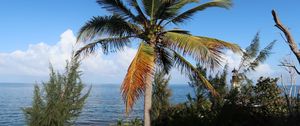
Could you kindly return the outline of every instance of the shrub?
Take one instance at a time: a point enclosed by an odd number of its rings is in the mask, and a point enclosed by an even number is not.
[[[25,108],[23,109],[28,125],[33,126],[57,126],[72,125],[77,117],[78,117],[90,92],[90,87],[86,94],[82,94],[82,90],[84,89],[84,85],[80,78],[80,71],[78,71],[79,65],[80,64],[77,58],[72,58],[71,62],[67,62],[67,66],[66,66],[64,74],[56,73],[51,66],[50,69],[50,80],[42,85],[43,89],[40,89],[40,85],[35,85],[34,90],[33,102],[31,107]]]

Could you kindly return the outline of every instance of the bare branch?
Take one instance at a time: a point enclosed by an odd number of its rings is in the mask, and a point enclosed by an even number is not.
[[[288,67],[293,68],[297,73],[298,74],[300,75],[300,71],[293,65],[281,64],[278,66]]]
[[[272,12],[273,18],[275,22],[275,26],[284,33],[284,34],[286,38],[287,43],[288,43],[290,48],[296,57],[299,63],[300,63],[300,52],[297,46],[297,45],[288,29],[282,24],[278,16],[277,15],[275,10],[272,10]],[[297,73],[299,74],[298,71]]]
[[[280,60],[280,65],[278,66],[281,66],[285,68],[287,72],[288,71],[290,74],[294,74],[295,71],[299,76],[300,74],[300,72],[296,67],[290,56],[287,56],[286,58],[281,61]]]

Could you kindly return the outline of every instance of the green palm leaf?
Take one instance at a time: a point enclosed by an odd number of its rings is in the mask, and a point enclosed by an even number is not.
[[[165,20],[169,20],[177,16],[180,11],[182,8],[184,6],[190,3],[197,2],[199,1],[197,0],[161,0],[160,4],[156,5],[159,6],[154,11],[155,22],[158,22],[156,21],[160,20],[158,24],[159,25],[161,25]]]
[[[160,0],[142,0],[143,5],[145,13],[148,15],[146,16],[150,16],[154,13],[152,12],[156,12],[154,10],[158,9],[159,6],[161,2]]]
[[[114,52],[120,50],[122,50],[125,46],[129,46],[130,42],[130,38],[133,36],[125,36],[127,37],[111,38],[107,38],[99,39],[94,42],[88,44],[78,50],[75,54],[75,56],[79,56],[80,54],[84,54],[86,55],[92,53],[94,53],[98,46],[99,45],[101,45],[103,53],[106,54],[108,54],[110,52]]]
[[[214,0],[214,1],[203,4],[200,5],[186,11],[180,14],[176,17],[171,20],[170,22],[174,23],[175,24],[181,23],[188,19],[190,19],[194,14],[198,12],[206,9],[212,7],[219,7],[228,9],[232,5],[231,0]]]
[[[182,34],[191,35],[189,31],[180,29],[171,29],[173,30],[168,30],[164,32],[161,33],[164,34],[169,32],[173,33],[177,33]]]
[[[181,70],[181,72],[184,72],[190,75],[198,77],[198,78],[207,89],[211,92],[213,96],[217,96],[219,95],[217,91],[214,88],[209,82],[206,78],[206,77],[201,74],[200,71],[199,71],[190,63],[183,57],[179,54],[177,52],[173,51],[174,53],[175,66]]]
[[[129,4],[133,7],[134,7],[138,14],[137,17],[139,19],[143,21],[141,23],[145,26],[147,26],[149,23],[146,16],[139,5],[140,4],[136,1],[138,0],[128,0]]]
[[[192,3],[199,2],[199,0],[178,0],[169,8],[175,11],[178,11],[188,4]]]
[[[216,39],[205,37],[195,36],[184,34],[167,32],[165,35],[165,43],[166,41],[168,47],[182,53],[184,55],[188,54],[192,56],[196,61],[206,66],[213,68],[216,66],[220,66],[223,59],[222,49],[226,48],[229,49],[233,50],[235,52],[239,52],[240,50],[239,46],[223,41]]]
[[[125,18],[137,19],[136,18],[136,16],[131,12],[129,8],[125,6],[125,4],[121,1],[123,0],[97,0],[97,3],[108,11],[112,13],[115,13]]]
[[[158,47],[157,49],[156,47],[156,53],[157,59],[156,57],[157,62],[157,66],[162,68],[161,70],[165,72],[167,74],[169,74],[170,71],[173,66],[173,61],[174,63],[173,56],[174,58],[172,51],[167,48],[162,47]]]
[[[100,16],[94,17],[89,21],[80,29],[79,34],[77,38],[77,41],[83,40],[84,41],[90,40],[94,39],[94,38],[102,35],[117,36],[125,36],[130,35],[128,36],[135,34],[135,30],[132,28],[138,28],[136,27],[138,26],[134,27],[135,25],[125,21],[124,19],[119,16],[114,15],[112,16]]]

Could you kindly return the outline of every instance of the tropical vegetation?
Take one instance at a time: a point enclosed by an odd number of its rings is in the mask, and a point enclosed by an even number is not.
[[[260,77],[254,85],[241,85],[240,91],[236,88],[229,89],[226,85],[229,85],[226,80],[227,73],[223,72],[214,76],[210,75],[209,80],[213,85],[221,85],[215,89],[221,90],[220,94],[224,97],[215,98],[211,98],[208,91],[202,85],[196,84],[200,81],[193,81],[197,78],[190,78],[190,84],[194,94],[187,94],[187,102],[172,105],[168,108],[163,110],[160,115],[155,121],[155,126],[166,126],[164,125],[181,126],[183,125],[188,126],[200,125],[207,126],[248,126],[255,125],[260,126],[264,125],[281,126],[287,125],[291,126],[295,126],[299,124],[299,114],[295,109],[293,114],[289,114],[288,108],[285,97],[282,94],[282,89],[277,84],[279,78]],[[197,69],[201,70],[203,75],[207,74],[206,70],[200,67]]]
[[[250,45],[246,47],[245,51],[243,51],[242,56],[240,63],[233,71],[232,76],[237,76],[237,79],[233,79],[232,81],[238,85],[253,84],[252,80],[246,76],[249,74],[249,73],[255,71],[259,65],[265,62],[270,55],[276,41],[277,40],[275,40],[271,42],[265,47],[261,50],[260,49],[260,44],[261,46],[260,40],[260,36],[259,32],[258,32],[253,39],[250,44]]]
[[[171,105],[170,100],[171,94],[171,90],[169,87],[169,82],[171,78],[170,76],[166,75],[166,73],[162,70],[157,70],[155,74],[154,75],[154,79],[152,85],[153,85],[152,100],[151,117],[152,124],[155,125],[156,121],[152,121],[155,120],[160,116],[162,111],[166,109]]]
[[[280,65],[289,71],[291,87],[283,82],[283,78],[263,76],[256,79],[247,75],[256,74],[257,69],[272,53],[275,41],[271,42],[260,50],[260,33],[256,34],[250,45],[243,50],[237,45],[223,40],[191,34],[188,30],[178,28],[182,24],[186,23],[197,13],[213,7],[229,9],[232,5],[231,0],[213,0],[205,3],[199,0],[97,0],[98,4],[110,14],[103,16],[94,16],[81,27],[77,37],[77,43],[85,43],[82,47],[77,50],[66,66],[64,73],[56,72],[50,64],[49,81],[34,86],[32,106],[22,108],[28,126],[57,126],[74,125],[77,118],[80,114],[90,93],[91,87],[84,93],[84,85],[81,79],[80,62],[81,58],[95,52],[99,49],[105,54],[122,51],[128,46],[137,46],[137,52],[129,66],[121,87],[121,92],[125,107],[125,114],[130,114],[134,105],[140,98],[144,97],[144,118],[119,120],[112,125],[121,126],[183,126],[192,126],[196,125],[211,126],[261,126],[265,125],[278,126],[288,125],[295,126],[300,124],[300,89],[297,94],[295,75],[300,73],[291,60],[284,59]],[[177,104],[171,102],[172,91],[169,87],[169,82],[171,78],[171,70],[175,66],[181,73],[186,75],[189,80],[188,85],[192,90],[186,94],[186,101]],[[274,9],[272,13],[277,28],[283,32],[286,42],[297,59],[300,63],[300,52],[289,30],[280,21]],[[224,53],[225,49],[241,54],[241,62],[229,73],[229,64],[224,63]]]
[[[64,126],[73,125],[77,117],[79,116],[89,94],[91,88],[85,93],[83,92],[84,88],[84,85],[80,79],[81,73],[78,69],[79,69],[80,63],[77,58],[73,58],[69,63],[68,61],[65,69],[65,73],[62,74],[58,72],[55,72],[52,66],[50,66],[50,74],[49,81],[42,84],[42,89],[40,85],[34,85],[34,94],[31,108],[30,106],[23,109],[26,119],[28,126]]]
[[[177,26],[191,19],[194,14],[212,7],[228,8],[232,5],[231,0],[218,0],[210,1],[206,3],[200,4],[198,0],[143,0],[139,1],[135,0],[97,0],[97,3],[111,14],[107,16],[96,16],[90,19],[80,30],[78,36],[78,42],[88,43],[76,52],[76,56],[83,54],[87,54],[94,53],[98,46],[100,46],[104,54],[108,54],[112,52],[120,51],[132,43],[139,43],[138,50],[128,69],[127,73],[121,87],[121,91],[126,107],[126,113],[129,113],[137,99],[144,95],[144,126],[150,126],[150,114],[152,97],[152,81],[155,68],[160,68],[168,73],[173,66],[188,74],[197,76],[202,83],[208,89],[216,96],[218,94],[213,87],[201,73],[187,60],[183,56],[188,55],[204,66],[212,69],[220,66],[222,59],[223,49],[230,49],[235,52],[239,52],[240,48],[235,44],[212,38],[190,34],[189,31],[177,28],[169,28],[174,25]]]

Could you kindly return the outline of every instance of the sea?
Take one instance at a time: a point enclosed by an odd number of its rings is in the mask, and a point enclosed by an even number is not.
[[[139,100],[134,107],[132,113],[128,116],[125,115],[125,108],[120,93],[120,85],[116,84],[101,84],[97,85],[92,85],[92,89],[90,94],[80,116],[77,119],[75,123],[76,126],[108,126],[114,124],[119,120],[128,120],[136,118],[143,118],[143,99]],[[5,83],[0,83],[0,126],[22,126],[26,125],[25,117],[22,111],[22,108],[31,106],[33,94],[34,84]],[[186,84],[179,85],[169,85],[172,91],[172,95],[170,99],[172,104],[174,104],[186,101],[186,95],[191,92],[191,88]]]

